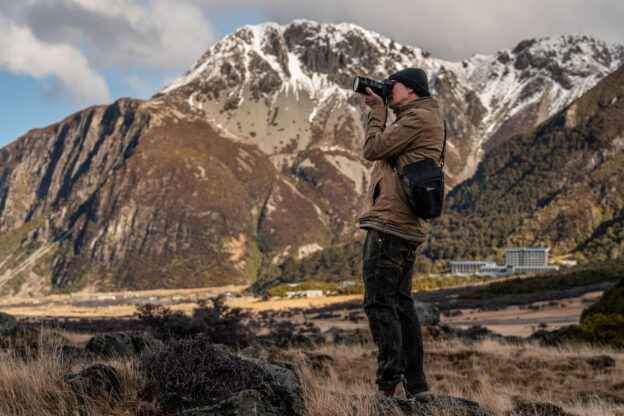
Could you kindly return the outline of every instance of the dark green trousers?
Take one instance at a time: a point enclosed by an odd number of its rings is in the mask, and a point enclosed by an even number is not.
[[[364,306],[373,338],[378,348],[378,367],[376,381],[380,390],[389,390],[402,380],[409,393],[416,393],[429,390],[423,368],[423,348],[421,327],[413,303],[411,295],[412,278],[416,249],[420,243],[407,240],[372,229],[367,232],[366,240],[363,249],[363,278],[365,287]]]

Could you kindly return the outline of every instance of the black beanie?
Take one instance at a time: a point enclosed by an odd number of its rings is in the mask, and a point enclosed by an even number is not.
[[[428,81],[426,74],[421,68],[408,68],[392,74],[388,79],[403,83],[407,87],[412,89],[420,97],[425,97],[430,96]]]

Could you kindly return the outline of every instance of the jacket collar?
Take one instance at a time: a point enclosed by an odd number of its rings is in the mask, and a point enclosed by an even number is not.
[[[420,97],[408,103],[393,109],[394,114],[397,116],[403,112],[409,109],[416,108],[420,108],[427,107],[435,103],[435,100],[430,96],[425,97]]]

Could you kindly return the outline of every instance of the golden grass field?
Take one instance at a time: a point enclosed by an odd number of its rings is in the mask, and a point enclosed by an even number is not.
[[[166,303],[167,308],[191,313],[198,305],[197,300],[208,294],[230,294],[235,296],[228,296],[226,301],[229,306],[249,309],[254,312],[265,310],[277,310],[323,306],[328,304],[358,299],[362,299],[362,295],[344,295],[332,296],[285,298],[274,298],[267,300],[257,297],[242,295],[247,286],[241,285],[226,286],[194,289],[157,290],[128,292],[116,292],[80,293],[72,295],[54,295],[39,297],[5,297],[0,299],[0,309],[19,318],[34,317],[71,317],[75,318],[110,317],[130,317],[136,310],[136,304],[129,301],[122,304],[107,305],[105,301],[95,302],[102,304],[90,306],[78,305],[81,301],[87,301],[93,297],[101,297],[114,296],[129,299],[138,298],[146,301],[152,298],[155,303],[165,300],[178,299],[186,303]]]

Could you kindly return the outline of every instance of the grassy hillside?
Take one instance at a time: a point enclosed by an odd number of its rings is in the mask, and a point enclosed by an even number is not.
[[[623,230],[624,160],[621,152],[624,147],[624,67],[621,67],[572,105],[533,130],[509,140],[492,150],[484,159],[473,178],[459,185],[447,196],[444,216],[432,222],[432,233],[425,251],[429,257],[439,259],[478,258],[500,255],[500,249],[510,245],[546,245],[553,248],[552,254],[577,253],[578,257],[590,260],[616,258],[622,255],[624,242]]]

